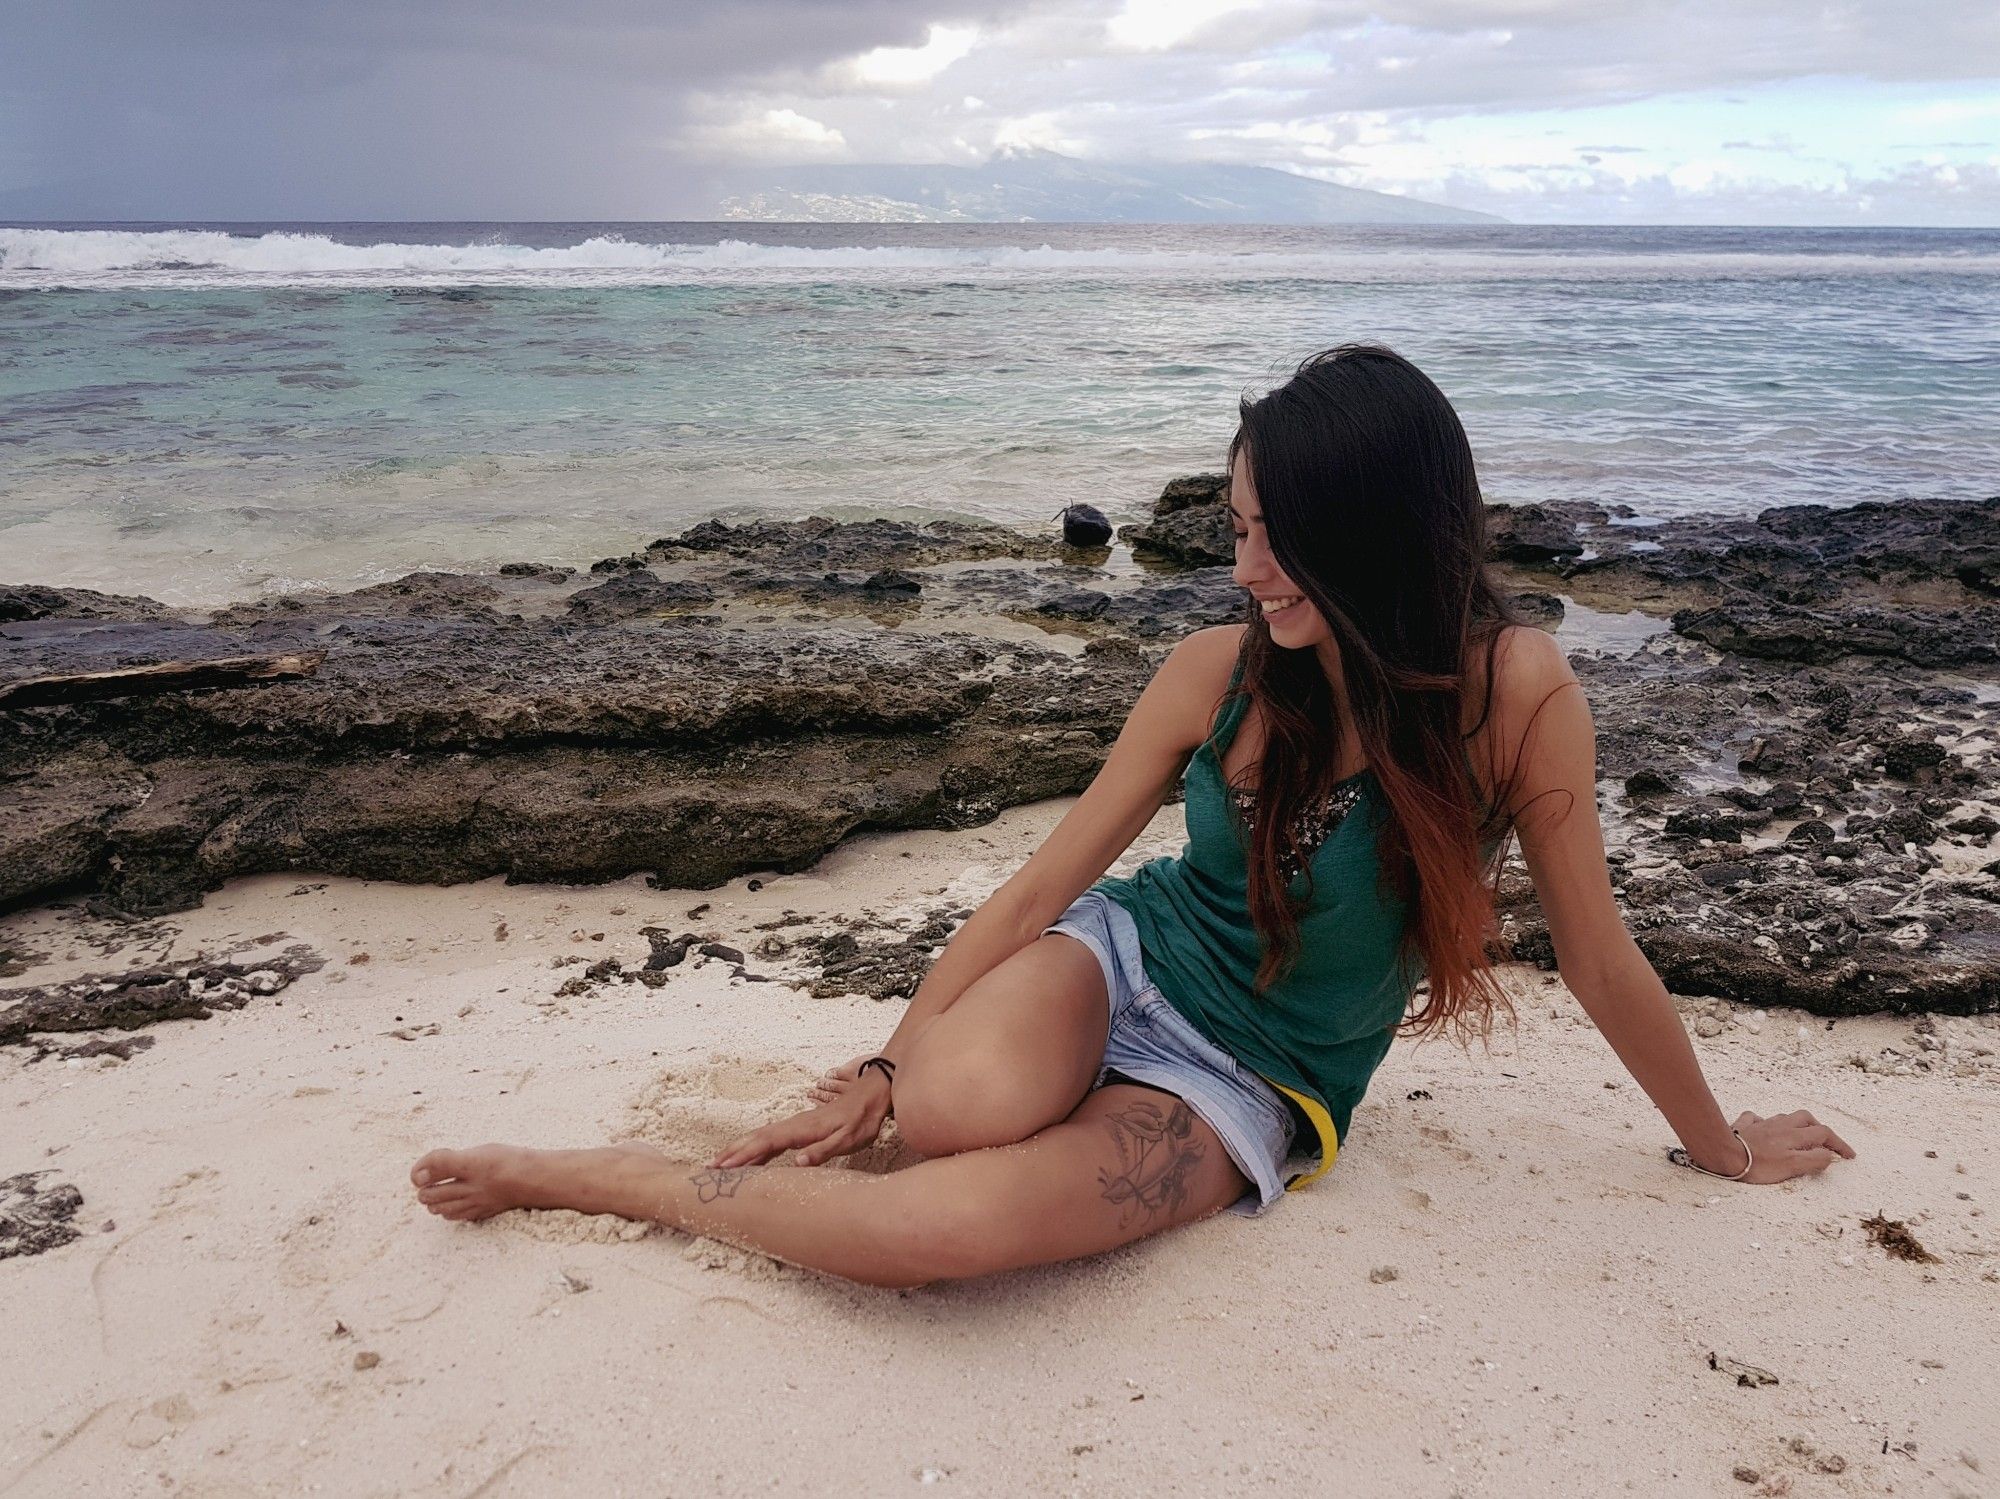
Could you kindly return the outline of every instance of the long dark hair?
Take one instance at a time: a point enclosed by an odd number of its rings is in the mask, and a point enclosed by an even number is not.
[[[1409,979],[1428,976],[1429,999],[1401,1025],[1405,1031],[1487,1034],[1495,1008],[1513,1012],[1491,969],[1498,935],[1493,885],[1513,820],[1504,813],[1513,777],[1486,800],[1469,772],[1463,709],[1475,653],[1485,654],[1485,690],[1476,731],[1492,713],[1494,656],[1503,628],[1526,623],[1489,575],[1485,513],[1466,434],[1448,399],[1418,368],[1383,346],[1347,343],[1308,358],[1284,384],[1258,399],[1244,398],[1229,461],[1245,456],[1275,559],[1333,632],[1354,733],[1389,807],[1381,838],[1381,879],[1407,907],[1399,958]],[[1277,647],[1253,602],[1242,648],[1241,691],[1259,708],[1265,733],[1250,851],[1249,908],[1265,951],[1254,981],[1259,993],[1296,965],[1299,917],[1279,868],[1280,848],[1298,851],[1290,832],[1299,807],[1329,790],[1342,727],[1331,684],[1314,650]]]

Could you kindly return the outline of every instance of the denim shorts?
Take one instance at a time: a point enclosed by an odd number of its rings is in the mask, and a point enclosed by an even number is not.
[[[1144,972],[1137,930],[1129,913],[1102,892],[1087,889],[1045,932],[1062,932],[1091,948],[1104,972],[1110,1004],[1107,1043],[1095,1086],[1102,1086],[1114,1074],[1173,1093],[1216,1132],[1228,1154],[1252,1186],[1228,1211],[1247,1216],[1261,1214],[1284,1193],[1284,1176],[1295,1127],[1281,1096],[1267,1083],[1206,1038],[1170,1004]]]

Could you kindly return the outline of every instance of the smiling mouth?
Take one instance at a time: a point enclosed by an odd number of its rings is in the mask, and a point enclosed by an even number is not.
[[[1258,604],[1263,615],[1267,620],[1282,615],[1288,614],[1304,601],[1302,596],[1290,596],[1289,598],[1270,600],[1259,600]]]

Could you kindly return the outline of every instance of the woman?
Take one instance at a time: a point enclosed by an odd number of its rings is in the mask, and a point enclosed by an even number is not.
[[[1775,1183],[1855,1153],[1807,1112],[1724,1121],[1663,986],[1628,934],[1614,903],[1596,810],[1593,726],[1580,688],[1554,639],[1517,618],[1486,572],[1483,506],[1463,428],[1445,397],[1416,367],[1385,349],[1350,344],[1309,359],[1284,386],[1244,406],[1230,455],[1236,579],[1252,596],[1250,622],[1195,631],[1156,670],[1096,778],[1043,844],[950,940],[881,1052],[823,1077],[812,1108],[741,1137],[707,1164],[677,1163],[645,1146],[550,1152],[494,1145],[426,1154],[411,1175],[430,1211],[463,1221],[526,1205],[653,1219],[859,1281],[898,1287],[1092,1254],[1226,1208],[1256,1214],[1331,1166],[1365,1086],[1397,1031],[1484,1034],[1506,999],[1487,960],[1495,930],[1492,883],[1506,836],[1516,836],[1541,901],[1563,979],[1683,1142],[1680,1163],[1736,1180]],[[1186,773],[1187,847],[1124,878],[1102,878]],[[872,1143],[892,1109],[902,1138],[927,1160],[884,1176],[824,1165]],[[1285,1179],[1294,1153],[1319,1163]]]

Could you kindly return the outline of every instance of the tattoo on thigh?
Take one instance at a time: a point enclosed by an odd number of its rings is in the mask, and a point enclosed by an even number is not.
[[[698,1201],[705,1204],[724,1198],[733,1198],[741,1184],[752,1175],[757,1168],[746,1167],[705,1170],[690,1177],[690,1181],[697,1189]]]
[[[1184,1209],[1192,1191],[1192,1177],[1203,1159],[1204,1146],[1193,1134],[1193,1112],[1177,1097],[1156,1102],[1137,1101],[1105,1119],[1119,1158],[1118,1170],[1100,1170],[1104,1199],[1121,1207],[1121,1228],[1143,1219],[1150,1225],[1163,1217],[1170,1219]]]

